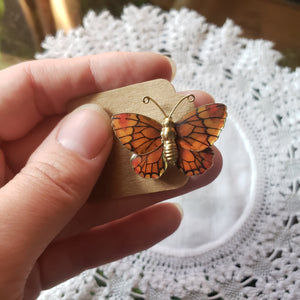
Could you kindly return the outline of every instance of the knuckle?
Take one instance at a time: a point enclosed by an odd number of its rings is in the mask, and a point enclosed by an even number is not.
[[[70,167],[68,168],[62,164],[57,162],[53,163],[42,161],[34,161],[26,166],[22,171],[23,175],[30,177],[36,187],[37,185],[37,190],[42,191],[47,194],[54,195],[61,200],[64,199],[72,199],[80,197],[80,193],[78,188],[79,182],[78,176],[74,176],[74,172],[72,171]]]

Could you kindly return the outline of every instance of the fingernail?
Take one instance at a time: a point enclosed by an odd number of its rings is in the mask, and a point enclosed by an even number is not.
[[[166,56],[165,56],[168,60],[171,66],[172,71],[172,75],[171,80],[173,80],[176,74],[177,70],[176,64],[170,57]]]
[[[110,120],[108,116],[100,106],[96,104],[86,104],[72,112],[63,120],[57,136],[57,140],[63,147],[76,153],[86,158],[91,159],[97,156],[107,141],[111,133]]]
[[[182,206],[178,203],[173,203],[173,205],[175,205],[180,213],[181,217],[181,220],[183,218],[184,214],[184,212]]]

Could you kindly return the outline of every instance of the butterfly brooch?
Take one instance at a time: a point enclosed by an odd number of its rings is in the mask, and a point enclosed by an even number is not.
[[[174,112],[182,101],[186,99],[192,102],[196,99],[192,93],[181,98],[168,115],[164,111],[156,101],[148,96],[142,98],[145,104],[152,102],[160,109],[164,116],[162,124],[151,118],[140,114],[132,113],[121,113],[112,116],[112,126],[115,134],[122,144],[127,148],[134,153],[131,158],[131,163],[135,172],[144,178],[151,178],[155,179],[160,178],[168,166],[177,166],[188,176],[192,176],[202,174],[212,166],[214,153],[211,147],[218,138],[223,127],[227,116],[225,104],[209,104],[201,106],[186,114],[182,119],[175,123],[172,118]]]

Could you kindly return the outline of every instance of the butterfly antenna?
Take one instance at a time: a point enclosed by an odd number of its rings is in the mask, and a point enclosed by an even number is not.
[[[169,117],[170,119],[172,115],[181,102],[183,102],[186,98],[187,100],[188,98],[189,102],[194,102],[195,98],[196,97],[192,94],[188,94],[190,95],[187,95],[180,99],[177,103],[172,110],[169,115]]]
[[[161,107],[155,100],[148,96],[145,96],[143,99],[143,103],[147,104],[151,101],[158,107],[165,117],[167,117],[166,113],[164,111]]]

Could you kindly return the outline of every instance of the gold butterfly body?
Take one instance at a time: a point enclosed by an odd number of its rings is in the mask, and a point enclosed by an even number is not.
[[[171,117],[165,117],[162,124],[161,136],[163,145],[163,156],[165,159],[167,164],[171,166],[175,166],[177,162],[178,154],[177,146],[175,141],[176,135],[175,124],[172,119]]]

